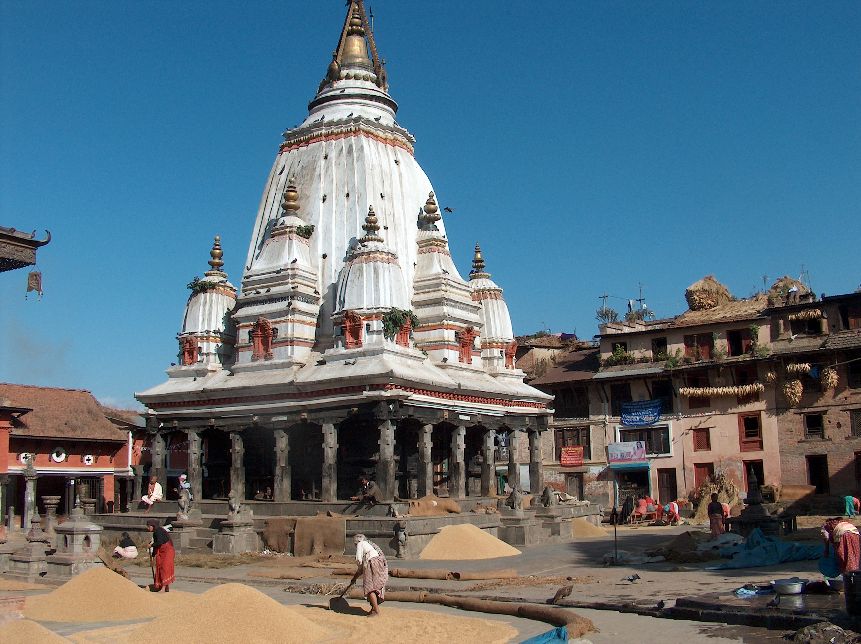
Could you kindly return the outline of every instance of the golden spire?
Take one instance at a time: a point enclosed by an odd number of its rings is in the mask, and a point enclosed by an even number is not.
[[[214,238],[214,242],[210,254],[211,258],[208,262],[211,268],[211,269],[204,274],[207,276],[211,276],[226,277],[226,273],[221,269],[224,264],[222,259],[223,253],[220,242],[220,236],[216,235]]]
[[[474,256],[472,264],[473,268],[470,272],[470,279],[490,278],[490,274],[485,271],[485,264],[479,244],[476,243],[474,251]]]
[[[321,90],[332,83],[339,80],[345,67],[350,68],[358,67],[365,70],[366,81],[370,78],[367,72],[372,72],[376,76],[375,84],[386,92],[387,88],[386,74],[378,54],[372,31],[365,12],[363,0],[351,0],[348,4],[347,14],[337,48],[333,54],[333,59],[328,68],[326,76],[320,85]],[[354,72],[348,72],[347,78],[351,77]],[[359,73],[355,78],[361,78]]]
[[[379,242],[383,242],[383,240],[378,234],[379,229],[380,227],[372,205],[369,208],[368,213],[365,219],[365,223],[362,227],[366,234],[358,241],[362,244],[374,241]]]
[[[435,223],[441,219],[438,206],[436,202],[434,192],[430,192],[425,204],[420,218],[426,230],[437,230]]]

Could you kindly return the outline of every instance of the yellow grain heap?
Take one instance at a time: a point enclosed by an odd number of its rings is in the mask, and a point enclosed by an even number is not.
[[[420,553],[420,559],[451,560],[477,560],[520,555],[520,551],[472,524],[465,523],[443,527],[440,532],[435,535]]]
[[[61,644],[67,642],[67,640],[35,622],[24,619],[13,619],[0,625],[0,642],[6,642],[10,644]]]
[[[573,519],[572,520],[572,524],[574,536],[578,538],[582,538],[603,536],[606,537],[608,533],[604,528],[595,525],[591,523],[583,517],[578,517]]]
[[[48,594],[27,598],[24,611],[25,617],[42,621],[73,622],[108,621],[122,621],[153,617],[161,613],[164,607],[162,597],[139,587],[134,583],[103,567],[94,567],[81,573]]]

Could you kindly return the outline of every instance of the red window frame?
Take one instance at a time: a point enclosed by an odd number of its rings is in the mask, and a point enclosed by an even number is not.
[[[710,436],[710,428],[696,428],[692,430],[693,440],[693,451],[711,451]]]
[[[740,451],[744,452],[757,451],[761,451],[763,448],[762,423],[761,414],[757,412],[758,413],[738,414],[739,432],[739,439]],[[758,435],[756,437],[748,436],[748,432],[745,424],[746,419],[755,419],[757,420]]]

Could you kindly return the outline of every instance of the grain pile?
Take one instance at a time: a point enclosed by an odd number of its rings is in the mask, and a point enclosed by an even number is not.
[[[283,606],[273,599],[253,588],[242,584],[230,583],[217,586],[202,594],[193,605],[193,610],[184,602],[151,622],[130,633],[129,641],[170,641],[207,642],[212,644],[242,642],[249,644],[277,641],[307,642],[323,640],[331,635],[329,629],[313,622],[295,608]]]
[[[572,519],[572,528],[575,537],[580,538],[607,536],[607,532],[601,527],[593,524],[584,518],[580,517]]]
[[[164,605],[160,596],[140,588],[134,583],[103,567],[97,567],[89,569],[73,578],[58,588],[47,594],[27,598],[23,615],[29,618],[44,621],[71,622],[107,621],[119,621],[141,619],[155,616],[161,613]]]
[[[0,626],[0,642],[5,642],[19,644],[51,644],[68,642],[67,640],[35,622],[24,619],[13,619]]]
[[[443,527],[430,541],[420,554],[420,559],[455,560],[475,560],[514,556],[522,553],[518,550],[472,524],[461,524]]]
[[[17,591],[40,590],[47,590],[51,588],[43,584],[39,584],[7,579],[0,579],[0,591]]]

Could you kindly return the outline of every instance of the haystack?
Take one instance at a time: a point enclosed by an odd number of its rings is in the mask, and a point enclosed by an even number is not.
[[[788,276],[784,276],[777,279],[768,290],[767,294],[769,306],[781,305],[785,303],[786,298],[792,288],[795,288],[799,295],[810,293],[810,289],[801,282]]]
[[[690,310],[695,311],[711,309],[728,302],[732,301],[732,296],[728,288],[716,280],[714,276],[708,275],[689,286],[685,292],[685,297]]]

